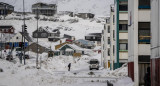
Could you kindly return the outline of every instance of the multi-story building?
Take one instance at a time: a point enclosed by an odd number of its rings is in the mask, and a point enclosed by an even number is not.
[[[128,26],[128,51],[129,55],[128,56],[128,76],[132,78],[132,79],[135,83],[135,86],[144,85],[144,78],[145,74],[147,71],[147,67],[149,67],[150,63],[150,54],[151,56],[150,47],[150,13],[150,0],[128,0],[128,19],[129,17]],[[157,85],[152,85],[155,86],[159,86]]]
[[[115,16],[114,9],[114,5],[111,5],[110,8],[110,61],[111,65],[110,63],[111,66],[110,66],[113,71],[114,64],[113,64],[116,59],[115,58]]]
[[[13,6],[6,3],[0,2],[0,15],[4,15],[5,16],[12,13],[14,11],[14,7]]]
[[[101,44],[102,48],[101,49],[101,55],[103,62],[103,66],[106,68],[110,68],[110,18],[109,17],[106,21],[106,24],[104,26],[104,30],[102,32]]]
[[[116,49],[115,52],[116,52],[115,55],[115,60],[114,64],[115,62],[114,67],[115,69],[123,65],[123,64],[128,62],[128,0],[115,0],[115,12],[114,10],[115,16],[115,35],[116,33],[115,41],[116,39],[115,48]]]
[[[160,1],[158,0],[151,0],[151,86],[160,86],[160,70],[159,72],[160,68]]]
[[[32,12],[33,14],[37,14],[37,13],[41,15],[52,16],[57,13],[57,5],[56,4],[52,4],[40,3],[35,3],[37,4],[33,4],[32,7]]]

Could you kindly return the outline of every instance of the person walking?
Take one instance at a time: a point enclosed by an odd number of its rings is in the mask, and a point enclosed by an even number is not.
[[[68,71],[70,71],[71,65],[71,63],[69,63],[68,66]]]
[[[145,85],[146,86],[151,86],[151,85],[150,72],[150,67],[147,67],[147,72],[144,77]]]

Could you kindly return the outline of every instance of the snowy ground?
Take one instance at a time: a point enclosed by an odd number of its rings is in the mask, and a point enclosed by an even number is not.
[[[114,71],[110,71],[109,69],[105,69],[101,68],[100,70],[94,70],[90,71],[88,67],[89,67],[89,64],[87,63],[90,59],[95,58],[100,59],[99,56],[100,55],[93,56],[95,57],[84,56],[80,58],[76,58],[63,56],[50,58],[47,58],[47,54],[43,54],[42,57],[41,69],[36,69],[36,58],[34,57],[35,55],[30,59],[26,60],[26,65],[23,65],[19,63],[19,59],[15,56],[14,57],[14,61],[10,62],[3,59],[0,59],[0,68],[2,68],[4,72],[0,72],[0,86],[107,86],[107,80],[115,84],[113,85],[116,86],[133,86],[133,83],[130,78],[127,78],[127,67],[123,67]],[[70,72],[66,71],[68,70],[67,67],[68,63],[72,63],[71,70]]]

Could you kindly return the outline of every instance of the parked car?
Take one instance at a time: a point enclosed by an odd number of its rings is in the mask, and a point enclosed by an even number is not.
[[[6,61],[7,60],[13,60],[13,56],[11,55],[7,55]]]
[[[89,63],[90,63],[89,69],[91,69],[89,70],[95,69],[99,70],[99,63],[98,59],[91,59]]]

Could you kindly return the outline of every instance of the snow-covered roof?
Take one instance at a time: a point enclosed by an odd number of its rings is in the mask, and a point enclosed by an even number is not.
[[[67,47],[66,51],[75,51],[72,49],[68,49]]]

